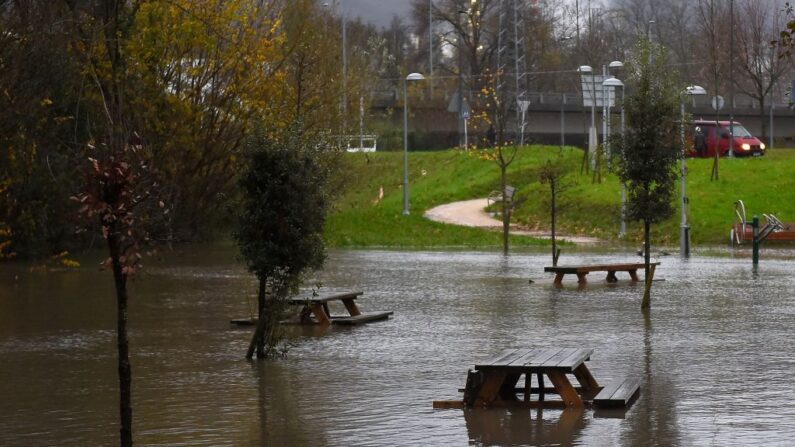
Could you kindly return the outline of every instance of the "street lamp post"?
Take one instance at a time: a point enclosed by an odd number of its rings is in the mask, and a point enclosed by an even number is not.
[[[603,88],[610,88],[609,92],[613,92],[616,87],[620,87],[622,92],[621,125],[620,131],[623,139],[624,131],[624,109],[623,105],[624,101],[624,86],[623,82],[613,76],[604,80],[603,83]],[[620,238],[624,237],[626,233],[626,189],[624,183],[622,183],[621,196],[621,217],[619,235]],[[608,104],[607,114],[609,118],[609,102],[614,99],[614,94],[611,93],[611,97],[607,98]],[[605,143],[606,147],[609,147],[608,136],[605,136]],[[608,150],[608,164],[613,155]]]
[[[609,63],[607,70],[603,70],[604,72],[603,88],[606,89],[603,93],[603,98],[605,93],[608,95],[603,99],[606,109],[606,129],[603,135],[608,167],[610,167],[612,157],[611,148],[609,144],[610,128],[610,111],[611,103],[614,101],[615,97],[610,95],[614,92],[615,87],[621,87],[623,92],[624,84],[614,76],[607,78],[610,69],[618,69],[623,67],[625,65],[620,61],[613,61]]]
[[[596,160],[596,151],[598,143],[598,136],[595,124],[595,109],[597,101],[596,94],[597,83],[596,75],[594,75],[592,67],[588,65],[582,65],[576,70],[583,75],[583,85],[587,85],[590,80],[591,120],[591,125],[589,129],[588,146],[588,150],[591,156],[591,165],[595,170]],[[608,69],[621,68],[624,64],[620,61],[612,61],[607,66],[603,65],[603,72],[601,81],[602,85],[603,123],[603,137],[605,140],[605,147],[607,147],[606,140],[608,133],[608,111],[606,87],[603,83],[607,78],[608,73]]]
[[[589,74],[591,78],[590,99],[591,101],[591,120],[588,137],[588,150],[592,160],[592,168],[595,164],[594,157],[597,143],[596,142],[595,111],[596,98],[595,97],[595,89],[592,66],[583,65],[578,68],[578,71],[584,76]],[[583,81],[587,81],[587,79],[583,76]]]
[[[685,130],[684,126],[685,118],[685,114],[684,97],[680,97],[681,120],[680,125],[680,133],[682,149],[681,152],[681,183],[680,192],[681,198],[680,202],[681,210],[680,235],[680,252],[681,256],[687,258],[690,254],[689,231],[689,227],[687,223],[686,207],[687,203],[686,190],[686,153]],[[703,87],[696,85],[692,85],[685,88],[684,94],[689,96],[702,95],[706,95],[706,91]]]
[[[407,141],[408,137],[408,102],[407,87],[408,81],[418,81],[426,78],[420,73],[410,73],[404,80],[404,173],[403,196],[403,215],[409,215],[408,188],[408,145]]]

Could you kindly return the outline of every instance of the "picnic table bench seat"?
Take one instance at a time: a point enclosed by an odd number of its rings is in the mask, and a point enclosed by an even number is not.
[[[354,325],[386,319],[393,314],[393,311],[379,311],[377,312],[365,312],[355,316],[330,316],[332,324],[347,325]]]
[[[595,396],[593,401],[594,405],[602,407],[625,407],[633,398],[639,390],[641,379],[636,377],[628,377],[622,376],[614,379]]]
[[[586,283],[586,275],[591,272],[602,271],[607,272],[606,282],[617,282],[616,272],[627,272],[633,281],[638,281],[637,270],[645,268],[645,263],[616,263],[612,264],[569,265],[551,266],[544,267],[544,272],[551,272],[556,274],[554,283],[560,285],[565,274],[575,274],[578,278],[578,282],[582,284]],[[660,264],[659,262],[654,262],[649,264],[655,266]]]

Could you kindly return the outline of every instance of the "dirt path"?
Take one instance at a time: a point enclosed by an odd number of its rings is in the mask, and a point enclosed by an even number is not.
[[[424,216],[429,219],[439,222],[457,225],[476,227],[487,229],[497,229],[502,228],[502,221],[494,218],[484,210],[488,206],[487,199],[484,198],[450,203],[438,206],[425,212]],[[558,234],[557,237],[560,239],[582,244],[594,244],[601,241],[596,238],[584,236],[574,236]],[[526,235],[541,238],[550,238],[550,233],[542,231],[529,231],[516,229],[512,224],[511,234]]]

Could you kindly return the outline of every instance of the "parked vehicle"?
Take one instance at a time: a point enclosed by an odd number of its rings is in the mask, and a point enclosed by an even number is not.
[[[693,147],[689,155],[695,157],[714,157],[717,150],[721,157],[728,155],[730,140],[730,121],[723,121],[695,120],[693,134]],[[733,121],[734,137],[734,156],[759,156],[764,155],[766,148],[765,144],[751,134],[741,123]]]

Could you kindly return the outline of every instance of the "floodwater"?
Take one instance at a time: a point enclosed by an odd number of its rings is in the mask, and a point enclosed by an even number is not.
[[[572,282],[557,290],[543,271],[550,255],[535,251],[504,256],[488,252],[331,251],[326,270],[316,277],[328,288],[364,289],[359,305],[362,310],[394,310],[391,319],[358,327],[333,327],[326,330],[291,328],[292,349],[286,359],[251,363],[244,360],[250,330],[230,328],[228,319],[250,315],[256,283],[236,261],[231,248],[196,248],[153,263],[131,287],[132,301],[130,314],[135,442],[140,445],[220,446],[597,445],[790,445],[795,434],[795,389],[792,384],[795,348],[792,338],[795,321],[795,261],[784,254],[763,252],[760,269],[753,272],[748,252],[733,256],[661,257],[653,292],[651,319],[644,319],[638,307],[643,287],[619,275],[620,283],[607,286],[597,274],[589,275],[592,283],[582,290]],[[117,444],[117,392],[114,303],[110,273],[98,271],[93,260],[78,270],[35,272],[15,264],[0,266],[0,446],[88,446]],[[602,415],[591,410],[433,410],[432,400],[457,399],[473,362],[508,347],[593,347],[590,369],[600,383],[625,373],[642,377],[641,394],[629,411]],[[586,252],[579,256],[564,253],[561,263],[639,260],[633,253]]]

